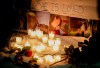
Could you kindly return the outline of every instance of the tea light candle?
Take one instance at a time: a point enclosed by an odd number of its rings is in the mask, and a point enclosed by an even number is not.
[[[49,38],[52,39],[54,39],[54,35],[55,36],[53,32],[50,32],[49,34]]]
[[[53,51],[57,52],[58,50],[59,52],[59,46],[58,45],[54,45],[53,47]]]
[[[54,44],[54,40],[49,39],[48,41],[48,45],[51,46],[55,45]]]
[[[49,59],[52,59],[52,56],[50,55],[46,55],[44,59],[45,59],[46,62],[49,62]]]
[[[32,29],[28,29],[28,34],[30,37],[32,30]]]
[[[42,43],[41,45],[36,47],[36,52],[41,53],[44,49],[45,51],[45,47]]]
[[[41,39],[43,35],[43,31],[40,31],[39,29],[37,30],[36,31],[37,36],[40,40]]]
[[[57,62],[61,60],[61,56],[59,55],[55,55],[54,58],[55,62]]]
[[[46,45],[40,44],[40,49],[41,47],[42,51],[44,51],[46,47],[44,46]]]
[[[16,37],[16,42],[17,44],[21,44],[22,40],[22,37]]]
[[[38,45],[36,48],[36,52],[40,53],[41,52],[43,51],[41,49]]]
[[[48,41],[48,38],[45,34],[42,38],[42,42],[45,43],[49,42]]]
[[[25,44],[25,46],[30,46],[30,43],[27,41]]]
[[[34,45],[30,48],[34,51],[36,51],[36,46]]]
[[[61,45],[61,41],[60,38],[56,38],[55,43],[55,45]]]
[[[46,55],[45,58],[44,58],[46,63],[50,64],[54,63],[54,60],[52,56],[50,55]]]
[[[49,59],[49,64],[53,64],[55,61],[53,58],[51,59]]]
[[[31,36],[32,38],[36,38],[37,34],[36,35],[36,31],[31,31]]]
[[[33,57],[33,58],[37,58],[38,60],[39,56],[35,53]]]

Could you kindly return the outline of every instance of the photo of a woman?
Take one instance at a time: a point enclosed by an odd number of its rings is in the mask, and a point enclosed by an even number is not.
[[[61,35],[67,35],[68,31],[67,33],[68,29],[67,30],[68,26],[66,25],[68,25],[67,21],[67,17],[65,16],[57,15],[51,14],[50,18],[49,29],[49,33],[51,30],[54,34]]]

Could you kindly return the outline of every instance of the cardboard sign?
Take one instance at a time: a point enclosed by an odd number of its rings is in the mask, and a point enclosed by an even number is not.
[[[89,19],[93,19],[98,20],[99,19],[97,11],[97,0],[32,0],[32,2],[31,7],[37,11],[48,11],[52,14],[55,14],[67,16],[80,18]]]

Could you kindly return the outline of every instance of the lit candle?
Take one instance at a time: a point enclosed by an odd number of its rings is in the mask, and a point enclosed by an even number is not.
[[[32,29],[28,29],[28,34],[30,37],[32,30]]]
[[[40,40],[41,39],[43,35],[43,31],[41,31],[38,29],[37,31],[36,29],[37,36]]]
[[[57,62],[61,60],[61,56],[60,55],[56,55],[54,56],[55,62]]]
[[[22,37],[16,37],[16,42],[17,44],[21,44],[22,40]]]
[[[53,59],[49,59],[49,63],[52,64],[56,61],[52,58]]]
[[[53,32],[50,32],[49,34],[49,38],[52,39],[54,39],[54,35],[55,36]]]
[[[40,57],[35,53],[33,57],[34,58],[38,59]]]
[[[42,44],[36,47],[36,52],[41,53],[44,49],[45,51],[45,46]]]
[[[36,31],[31,31],[31,36],[32,38],[36,38],[37,34],[36,35]]]
[[[40,53],[41,52],[43,51],[41,49],[38,45],[36,48],[36,52]]]
[[[50,55],[46,55],[45,58],[44,58],[46,63],[50,64],[54,63],[54,60],[52,56]]]
[[[25,46],[30,46],[30,43],[27,41],[25,44]]]
[[[48,41],[48,45],[51,46],[55,45],[54,44],[54,40],[49,39]]]
[[[36,46],[34,45],[31,47],[33,51],[36,51]]]
[[[45,43],[49,42],[48,41],[48,38],[45,34],[42,38],[42,42]]]
[[[40,44],[40,49],[41,47],[42,51],[44,51],[46,47],[44,46],[46,45]]]
[[[61,41],[60,38],[56,38],[55,43],[55,45],[61,45]]]
[[[59,52],[59,46],[58,45],[54,45],[53,47],[53,51],[57,52],[58,50]]]

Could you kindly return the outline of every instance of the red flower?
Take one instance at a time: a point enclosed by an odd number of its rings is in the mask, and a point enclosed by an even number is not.
[[[32,56],[32,52],[33,51],[29,50],[27,51],[26,52],[26,56],[28,57]]]
[[[58,30],[54,30],[54,31],[56,35],[60,35],[60,31]]]

